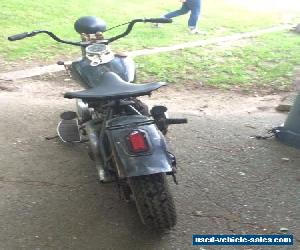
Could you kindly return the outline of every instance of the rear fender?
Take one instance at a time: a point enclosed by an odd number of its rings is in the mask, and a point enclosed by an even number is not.
[[[172,157],[168,152],[166,142],[163,135],[154,124],[138,125],[138,123],[150,121],[148,117],[137,115],[118,117],[107,122],[107,133],[114,157],[119,177],[121,178],[145,175],[166,172],[172,172]],[[146,135],[150,150],[143,153],[133,153],[130,151],[127,138],[130,133],[137,129],[143,131]],[[129,126],[123,126],[127,124]],[[119,126],[116,130],[116,126]]]

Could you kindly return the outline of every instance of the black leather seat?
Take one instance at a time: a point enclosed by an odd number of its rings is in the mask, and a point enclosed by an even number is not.
[[[98,81],[99,85],[95,87],[86,90],[75,92],[69,92],[65,93],[64,97],[70,99],[74,98],[87,100],[90,99],[118,99],[122,98],[140,96],[149,94],[153,91],[165,85],[165,83],[161,82],[152,83],[146,84],[134,84],[124,81],[116,74],[112,72],[108,72],[103,74],[102,78]]]

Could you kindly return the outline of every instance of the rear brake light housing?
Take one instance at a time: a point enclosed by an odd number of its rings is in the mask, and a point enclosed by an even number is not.
[[[129,145],[130,151],[134,153],[141,153],[149,151],[149,144],[146,135],[143,131],[138,130],[134,130],[129,134],[127,138]]]

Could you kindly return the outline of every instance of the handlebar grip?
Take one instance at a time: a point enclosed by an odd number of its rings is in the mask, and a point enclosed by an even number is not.
[[[150,19],[145,19],[144,22],[157,23],[171,23],[173,22],[172,19],[166,18],[148,18]]]
[[[188,120],[185,118],[179,119],[181,118],[177,119],[179,118],[174,118],[172,119],[166,119],[166,123],[170,125],[173,124],[181,124],[188,123]]]
[[[24,33],[13,35],[8,37],[9,42],[10,41],[14,41],[23,39],[30,36],[30,33],[28,32],[24,32]]]

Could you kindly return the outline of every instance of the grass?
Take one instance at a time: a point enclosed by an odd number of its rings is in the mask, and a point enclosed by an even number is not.
[[[198,48],[158,55],[137,58],[141,80],[162,78],[170,82],[200,82],[204,84],[230,88],[231,85],[248,86],[254,85],[271,86],[278,89],[285,89],[290,81],[293,66],[299,62],[299,36],[285,33],[277,33],[250,40],[241,46],[212,46],[204,48]],[[71,40],[77,40],[78,36],[73,29],[73,23],[78,17],[86,15],[96,15],[107,21],[109,27],[140,17],[158,17],[167,12],[176,9],[179,5],[178,1],[170,0],[163,1],[155,0],[142,2],[138,0],[91,0],[87,1],[79,0],[60,1],[56,0],[37,0],[33,1],[15,0],[6,1],[0,0],[0,24],[1,28],[0,41],[0,56],[7,62],[11,62],[23,60],[30,61],[41,60],[47,62],[70,57],[78,54],[78,48],[56,43],[44,35],[37,36],[33,38],[15,42],[8,42],[6,38],[9,35],[37,29],[45,29],[55,32],[58,36]],[[233,0],[204,0],[200,27],[207,32],[206,38],[221,36],[239,32],[244,32],[281,24],[286,20],[287,16],[291,19],[297,17],[296,12],[275,10],[253,11],[242,6],[230,4]],[[126,51],[159,46],[167,46],[198,39],[203,37],[189,35],[186,29],[187,15],[175,19],[173,24],[164,25],[161,29],[153,29],[149,24],[138,24],[134,31],[126,38],[117,42],[113,45],[113,49]],[[122,31],[122,27],[107,33],[107,36],[112,36]]]
[[[296,34],[279,32],[262,36],[258,38],[241,41],[231,44],[224,44],[220,46],[212,46],[204,48],[194,48],[166,54],[154,55],[150,57],[138,57],[137,62],[141,69],[140,80],[143,81],[147,79],[151,76],[170,82],[191,82],[195,85],[206,85],[227,88],[238,86],[248,89],[252,87],[259,88],[264,88],[276,90],[286,90],[290,89],[293,74],[294,66],[300,63],[300,37]]]

